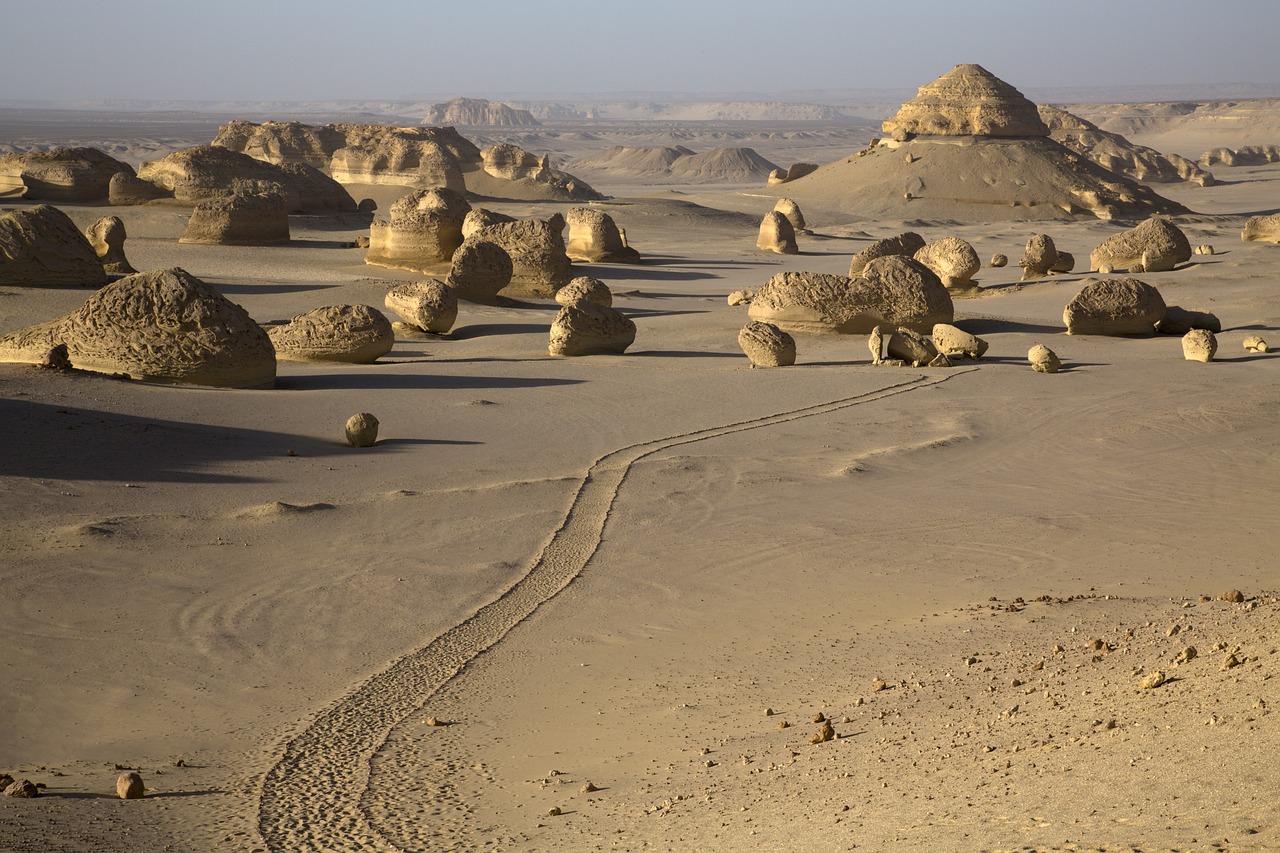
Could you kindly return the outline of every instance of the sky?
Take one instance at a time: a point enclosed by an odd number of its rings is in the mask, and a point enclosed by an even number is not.
[[[771,94],[823,89],[906,89],[908,94],[959,63],[976,62],[1020,89],[1248,83],[1280,89],[1280,3],[1275,0],[822,0],[644,0],[638,1],[488,0],[482,3],[392,0],[224,0],[196,3],[182,0],[0,0],[6,34],[0,101],[65,101],[117,99],[203,101],[446,100],[453,97],[526,98],[635,92]]]

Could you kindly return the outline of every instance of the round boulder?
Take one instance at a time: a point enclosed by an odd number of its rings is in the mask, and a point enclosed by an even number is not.
[[[742,328],[738,335],[739,345],[754,367],[773,367],[794,365],[796,358],[796,346],[794,338],[788,333],[772,324],[756,321],[748,324]]]
[[[933,271],[948,289],[957,290],[969,290],[975,287],[971,277],[981,269],[981,263],[972,246],[966,241],[958,237],[947,236],[926,245],[914,254],[915,259]]]
[[[1251,241],[1280,243],[1280,213],[1252,217],[1246,221],[1241,236],[1242,241]]]
[[[551,326],[548,351],[552,356],[576,356],[598,354],[621,354],[634,342],[636,330],[634,322],[616,310],[590,301],[581,300],[560,309]]]
[[[1053,351],[1041,344],[1035,344],[1028,352],[1028,360],[1035,372],[1046,373],[1058,373],[1061,367],[1061,362]]]
[[[605,283],[592,277],[582,276],[573,279],[556,293],[555,298],[556,302],[563,306],[571,305],[580,300],[586,300],[607,307],[612,307],[612,293]]]
[[[453,256],[452,265],[447,281],[456,290],[458,298],[471,302],[483,304],[492,304],[497,301],[499,293],[511,283],[514,268],[511,256],[501,245],[486,240],[468,238]]]
[[[988,342],[965,331],[953,325],[940,323],[933,326],[932,333],[932,341],[938,351],[950,357],[964,356],[975,360],[981,357],[988,349]]]
[[[1058,258],[1058,252],[1052,238],[1044,234],[1035,234],[1028,239],[1023,256],[1019,263],[1023,270],[1022,280],[1026,280],[1046,276],[1057,262]]]
[[[1098,269],[1105,264],[1114,269],[1132,269],[1139,265],[1147,272],[1167,271],[1174,269],[1176,265],[1190,260],[1193,253],[1188,239],[1179,228],[1166,220],[1152,217],[1133,228],[1110,237],[1097,247],[1090,255],[1091,268]]]
[[[373,446],[377,440],[380,422],[373,414],[361,412],[352,416],[345,422],[345,435],[347,443],[351,446],[360,448]]]
[[[806,222],[799,206],[793,199],[787,198],[779,198],[773,209],[786,217],[796,234],[800,234],[806,230]]]
[[[390,322],[381,312],[367,305],[337,305],[321,307],[294,318],[285,324],[271,327],[268,331],[278,359],[296,361],[329,361],[366,364],[372,363],[391,350],[394,344],[394,334]]]
[[[1193,329],[1182,337],[1182,347],[1185,359],[1208,363],[1213,360],[1217,350],[1217,341],[1213,333],[1204,329]]]
[[[140,799],[144,796],[145,788],[142,778],[137,772],[131,771],[120,774],[116,782],[116,790],[118,798],[127,800]]]
[[[1008,262],[1008,258],[1005,254],[999,253],[993,254],[989,263],[989,266],[993,268],[1001,268],[1007,266]]]
[[[1066,307],[1063,316],[1069,334],[1124,336],[1150,336],[1155,333],[1156,325],[1163,319],[1166,309],[1163,298],[1157,289],[1139,280],[1130,279],[1090,279]]]
[[[397,315],[407,324],[423,331],[435,334],[444,334],[450,331],[458,315],[458,298],[455,289],[438,279],[407,283],[390,288],[384,299],[385,307]]]
[[[0,211],[0,285],[32,286],[67,285],[98,287],[108,280],[102,263],[84,235],[63,211],[50,205],[37,205],[33,207]]]

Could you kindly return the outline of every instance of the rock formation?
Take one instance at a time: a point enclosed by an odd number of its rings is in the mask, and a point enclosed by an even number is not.
[[[429,108],[422,120],[423,125],[506,127],[535,127],[541,125],[528,110],[514,108],[502,103],[495,103],[485,99],[460,98],[444,103],[436,104]]]
[[[1266,341],[1257,335],[1252,335],[1247,337],[1242,341],[1244,350],[1248,352],[1265,353],[1269,353],[1269,347]]]
[[[1217,342],[1214,333],[1205,329],[1193,329],[1184,335],[1182,339],[1182,347],[1185,359],[1208,363],[1213,360],[1217,350]]]
[[[850,265],[849,276],[857,276],[864,270],[869,262],[877,258],[895,255],[911,257],[926,245],[925,240],[918,234],[914,232],[905,232],[894,237],[879,239],[854,255]]]
[[[287,211],[330,212],[356,211],[356,203],[339,183],[313,167],[299,162],[287,162],[277,165],[218,146],[199,146],[175,152],[159,160],[142,163],[136,176],[154,184],[179,203],[192,204],[237,193],[279,192],[284,195]]]
[[[1119,134],[1103,131],[1088,121],[1059,108],[1042,104],[1038,106],[1039,115],[1049,129],[1050,137],[1071,150],[1090,159],[1105,169],[1141,182],[1169,183],[1183,181],[1194,183],[1201,186],[1211,186],[1215,183],[1213,175],[1195,163],[1175,154],[1166,155],[1154,149],[1134,144]]]
[[[390,220],[377,220],[371,224],[370,246],[365,258],[367,264],[432,273],[439,266],[450,263],[455,252],[463,243],[462,226],[471,206],[461,194],[445,188],[415,190],[399,199],[390,207]]]
[[[1139,264],[1148,272],[1173,270],[1176,265],[1189,261],[1192,256],[1192,249],[1184,233],[1176,226],[1166,220],[1153,217],[1133,228],[1110,237],[1090,254],[1091,267],[1096,270],[1106,265],[1115,270],[1129,270]]]
[[[571,263],[566,253],[564,241],[557,223],[550,220],[527,219],[485,227],[469,236],[468,240],[493,242],[502,247],[511,258],[513,266],[511,282],[504,295],[519,295],[541,297],[551,297],[572,278]]]
[[[772,324],[758,321],[754,321],[743,327],[738,334],[738,344],[750,361],[753,367],[773,367],[794,365],[796,358],[796,346],[794,338],[787,332]]]
[[[1068,334],[1127,336],[1149,336],[1154,335],[1156,326],[1163,318],[1166,308],[1163,298],[1157,289],[1141,281],[1131,279],[1088,279],[1081,290],[1066,307],[1063,315]]]
[[[612,295],[610,290],[604,282],[592,277],[582,276],[573,279],[567,284],[556,292],[555,297],[556,302],[563,306],[571,305],[580,300],[590,301],[606,307],[612,307]]]
[[[47,205],[38,205],[33,207],[0,211],[0,285],[33,286],[68,285],[96,287],[108,280],[103,266],[93,248],[71,219],[58,208]]]
[[[111,275],[128,275],[137,272],[129,263],[124,253],[124,243],[127,236],[123,221],[117,216],[101,217],[85,230],[84,235],[98,257],[105,272]]]
[[[1261,216],[1255,216],[1247,220],[1242,232],[1241,239],[1245,241],[1250,241],[1280,243],[1280,213]]]
[[[888,360],[895,360],[917,367],[933,363],[939,356],[939,351],[930,338],[910,329],[898,328],[885,336],[882,328],[882,347]]]
[[[1059,274],[1064,274],[1072,272],[1075,266],[1075,260],[1073,254],[1059,250],[1057,253],[1057,258],[1048,271],[1050,275]]]
[[[65,343],[72,366],[87,371],[126,375],[141,380],[240,388],[271,388],[275,382],[276,356],[268,336],[241,307],[227,300],[215,289],[179,268],[138,273],[111,283],[89,297],[82,307],[71,315],[0,338],[0,360],[36,363],[53,344]]]
[[[595,263],[640,263],[639,252],[628,246],[625,237],[609,214],[595,208],[574,207],[568,211],[566,217],[569,230],[569,237],[566,247],[566,253],[571,260]]]
[[[421,331],[437,334],[448,334],[456,320],[458,312],[458,296],[454,288],[439,280],[433,280],[405,283],[391,288],[386,295],[384,302],[386,308],[401,318],[406,324]]]
[[[882,129],[885,134],[900,141],[919,135],[1007,137],[1047,137],[1049,133],[1034,104],[1014,88],[978,65],[963,63],[920,89],[918,95],[904,104],[895,116],[883,122]]]
[[[806,231],[806,222],[802,212],[798,204],[793,200],[789,198],[781,198],[775,203],[774,210],[784,215],[788,220],[797,235]]]
[[[988,265],[992,268],[1001,268],[1007,266],[1008,262],[1008,258],[1005,254],[999,253],[994,253],[991,258]]]
[[[934,325],[931,334],[934,345],[939,352],[950,357],[967,357],[975,360],[981,357],[987,350],[989,346],[988,342],[953,325],[942,323]]]
[[[773,210],[765,214],[760,225],[756,245],[756,249],[782,254],[798,254],[799,250],[797,245],[795,232],[789,220],[780,212]]]
[[[488,226],[517,221],[516,217],[483,208],[474,208],[467,213],[464,220],[462,232],[464,239],[468,238],[477,231]]]
[[[915,252],[914,258],[934,272],[948,289],[957,290],[968,290],[976,287],[971,277],[981,269],[981,263],[972,246],[966,241],[958,237],[948,236],[928,244]]]
[[[1280,146],[1272,144],[1247,146],[1236,149],[1222,147],[1211,149],[1203,153],[1198,161],[1198,165],[1205,168],[1220,164],[1229,167],[1256,165],[1263,165],[1280,161]]]
[[[549,339],[549,354],[556,356],[574,356],[598,354],[621,354],[634,342],[636,331],[635,323],[616,310],[590,301],[581,300],[560,309],[552,324]]]
[[[40,789],[28,779],[18,779],[7,785],[3,790],[3,795],[8,797],[23,798],[31,799],[40,797]]]
[[[113,175],[109,182],[108,195],[108,203],[114,206],[127,206],[145,204],[151,201],[167,197],[168,193],[161,187],[149,181],[138,178],[135,174],[122,172]]]
[[[1035,234],[1028,239],[1023,256],[1019,263],[1023,270],[1022,281],[1047,275],[1057,262],[1058,252],[1052,238],[1044,234]]]
[[[513,273],[513,263],[510,254],[496,243],[481,239],[468,238],[454,254],[447,281],[455,290],[459,298],[471,302],[485,304],[495,304],[500,292],[510,284]]]
[[[373,414],[362,412],[351,416],[346,422],[344,427],[345,437],[349,446],[359,448],[372,447],[376,443],[379,431],[380,422]]]
[[[288,215],[283,196],[273,192],[263,193],[239,193],[198,202],[194,207],[186,228],[178,242],[185,243],[227,245],[270,245],[288,242],[290,238]]]
[[[144,798],[145,788],[142,778],[137,772],[130,771],[120,774],[116,782],[116,790],[118,798],[128,800]]]
[[[381,312],[367,305],[336,305],[321,307],[295,317],[286,324],[270,327],[268,333],[279,359],[295,361],[329,361],[366,364],[372,363],[391,350],[394,344],[394,334],[390,322]]]
[[[127,164],[111,157],[98,149],[86,147],[57,147],[48,151],[19,153],[0,155],[0,196],[22,188],[24,198],[36,200],[93,202],[108,198],[111,179],[117,174],[134,177],[134,169]]]
[[[1046,373],[1058,373],[1061,367],[1061,363],[1057,355],[1050,349],[1040,344],[1035,344],[1028,352],[1028,360],[1035,372]]]
[[[772,169],[767,177],[768,187],[796,180],[812,173],[819,168],[818,164],[800,162],[793,164],[790,168],[785,170],[778,168]]]

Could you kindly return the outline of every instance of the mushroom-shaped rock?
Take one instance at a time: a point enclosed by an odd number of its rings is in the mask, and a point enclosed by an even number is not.
[[[128,275],[137,272],[129,263],[124,252],[124,242],[127,236],[123,221],[117,216],[101,217],[85,230],[85,236],[94,250],[107,273],[115,275]]]
[[[65,318],[20,331],[0,339],[0,360],[31,361],[35,349],[65,342],[72,365],[86,371],[126,375],[143,380],[241,388],[269,388],[275,384],[276,357],[268,336],[241,307],[227,300],[217,290],[181,269],[142,272],[121,279],[92,294],[80,309]]]
[[[1046,276],[1057,262],[1058,252],[1052,238],[1044,234],[1035,234],[1028,239],[1023,256],[1019,263],[1024,271],[1021,279],[1025,280]]]
[[[1184,263],[1192,257],[1192,249],[1184,233],[1176,226],[1164,219],[1152,217],[1133,228],[1110,237],[1101,244],[1091,253],[1090,260],[1091,266],[1096,269],[1105,264],[1116,270],[1131,269],[1139,265],[1147,272],[1172,270],[1177,264]]]
[[[743,326],[738,335],[739,345],[754,367],[773,367],[794,365],[796,358],[796,346],[794,338],[787,332],[770,323],[755,321]]]
[[[445,188],[437,187],[413,191],[397,200],[390,208],[390,220],[375,220],[370,227],[370,246],[364,260],[368,264],[426,272],[435,271],[437,267],[450,263],[455,252],[463,244],[462,225],[471,207],[461,193]]]
[[[636,330],[634,322],[616,310],[593,302],[582,300],[561,308],[554,320],[550,330],[548,352],[554,356],[574,356],[598,354],[622,354],[634,341]]]
[[[1175,335],[1184,335],[1193,329],[1203,329],[1215,333],[1221,333],[1221,321],[1217,316],[1209,312],[1197,311],[1185,309],[1179,306],[1167,306],[1165,314],[1157,325],[1157,330],[1160,334]]]
[[[144,798],[145,788],[141,775],[134,771],[121,773],[116,782],[116,790],[118,798],[128,800]]]
[[[1011,137],[1047,137],[1049,132],[1034,104],[1014,88],[976,64],[961,64],[920,89],[917,96],[903,104],[896,115],[883,122],[882,129],[887,136],[900,140],[919,135]]]
[[[458,315],[458,297],[454,288],[436,278],[430,280],[400,284],[390,289],[384,299],[385,307],[397,315],[407,324],[423,331],[438,334],[444,334],[450,331]]]
[[[1081,290],[1065,308],[1063,317],[1069,334],[1124,336],[1150,336],[1154,334],[1156,325],[1163,319],[1166,309],[1163,298],[1157,289],[1137,279],[1088,279]]]
[[[1193,329],[1183,336],[1182,341],[1184,359],[1204,362],[1212,361],[1217,350],[1217,343],[1215,335],[1206,329]]]
[[[488,226],[472,234],[469,240],[482,240],[496,243],[506,251],[512,260],[513,270],[510,283],[503,295],[523,295],[548,298],[573,277],[571,263],[566,253],[564,241],[558,223],[552,220],[528,219]]]
[[[361,448],[373,446],[377,440],[380,422],[373,414],[362,412],[351,416],[345,423],[345,435],[347,443],[353,447]]]
[[[859,275],[871,261],[877,258],[895,255],[911,257],[926,245],[924,239],[918,234],[914,232],[905,232],[890,238],[885,238],[877,240],[853,256],[850,266],[849,276],[853,277]]]
[[[192,204],[237,193],[246,194],[277,190],[285,196],[287,210],[356,211],[356,202],[337,181],[312,166],[299,162],[286,162],[278,165],[218,146],[198,146],[177,151],[159,160],[142,163],[136,176],[152,183],[181,203]]]
[[[47,205],[38,205],[33,207],[0,211],[0,285],[74,285],[96,287],[108,280],[103,266],[91,245],[71,219],[60,209]]]
[[[939,352],[931,339],[911,329],[899,328],[888,335],[883,347],[889,358],[896,359],[915,366],[927,365],[937,358]]]
[[[20,779],[12,782],[4,788],[3,795],[8,797],[23,798],[36,798],[40,796],[40,791],[38,787],[28,779]]]
[[[1241,235],[1242,241],[1250,241],[1280,243],[1280,213],[1261,216],[1255,216],[1247,220]]]
[[[988,342],[957,327],[949,324],[940,323],[933,326],[932,333],[932,339],[937,351],[951,357],[964,356],[975,360],[981,357],[988,349]]]
[[[1258,336],[1248,336],[1243,341],[1243,346],[1244,350],[1249,352],[1268,353],[1269,347],[1266,341]]]
[[[514,217],[483,208],[473,208],[466,216],[463,221],[462,232],[464,239],[468,238],[477,231],[488,226],[518,221]]]
[[[475,303],[492,304],[497,300],[499,292],[510,284],[513,273],[513,260],[503,247],[491,241],[468,238],[454,254],[447,281],[456,291],[458,298]]]
[[[587,262],[624,263],[640,263],[640,254],[626,244],[625,238],[610,215],[596,208],[578,207],[569,210],[566,216],[569,232],[566,253],[570,259]]]
[[[185,243],[232,245],[269,245],[286,242],[290,239],[288,214],[284,197],[277,193],[238,194],[199,202],[194,206],[187,227],[178,242]]]
[[[321,307],[295,317],[286,324],[271,327],[268,332],[279,359],[297,361],[331,361],[353,363],[372,363],[391,350],[394,344],[394,334],[390,322],[381,312],[367,305],[336,305]]]
[[[1008,262],[1008,258],[1007,255],[1000,253],[994,253],[991,258],[988,265],[992,268],[1001,268],[1007,266]]]
[[[593,277],[584,276],[575,278],[556,292],[555,298],[556,302],[563,306],[570,305],[580,300],[587,300],[608,307],[612,307],[612,293],[605,283]]]
[[[793,199],[787,198],[780,198],[775,204],[774,211],[779,212],[787,218],[796,234],[803,233],[806,229],[806,222],[799,206]]]
[[[971,277],[981,269],[981,263],[971,244],[958,237],[947,236],[926,245],[914,253],[914,258],[932,270],[948,289],[967,290],[975,287]]]
[[[1041,344],[1037,344],[1028,349],[1028,360],[1035,372],[1046,373],[1058,373],[1061,367],[1061,363],[1058,357],[1053,351]]]
[[[783,254],[798,254],[799,250],[797,245],[795,232],[789,220],[781,213],[775,210],[765,214],[760,225],[756,246],[760,250]]]

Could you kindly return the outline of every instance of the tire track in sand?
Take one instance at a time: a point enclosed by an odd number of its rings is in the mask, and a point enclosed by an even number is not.
[[[596,552],[617,493],[632,466],[645,457],[673,447],[833,412],[942,383],[973,368],[936,377],[921,376],[847,398],[744,421],[664,437],[624,447],[602,456],[589,467],[562,522],[522,578],[493,601],[424,646],[400,658],[324,710],[284,745],[281,755],[263,777],[258,794],[258,831],[271,851],[401,851],[371,826],[361,805],[371,772],[371,760],[396,727],[477,656],[500,641],[508,632],[575,579]]]

